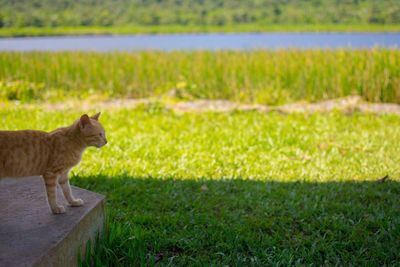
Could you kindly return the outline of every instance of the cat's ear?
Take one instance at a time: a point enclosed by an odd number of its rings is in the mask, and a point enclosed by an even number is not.
[[[91,124],[91,122],[89,116],[86,114],[82,115],[80,118],[79,125],[81,129],[85,128],[86,126]]]
[[[101,114],[101,112],[96,113],[95,115],[91,116],[91,118],[98,121],[98,119]]]

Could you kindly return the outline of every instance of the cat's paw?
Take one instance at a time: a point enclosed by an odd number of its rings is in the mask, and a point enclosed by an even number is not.
[[[53,207],[52,210],[53,214],[60,214],[65,213],[66,209],[65,211],[65,207],[61,206],[55,206],[57,207]]]
[[[84,203],[84,201],[83,200],[78,198],[79,199],[75,199],[69,204],[73,207],[78,207],[83,205]]]

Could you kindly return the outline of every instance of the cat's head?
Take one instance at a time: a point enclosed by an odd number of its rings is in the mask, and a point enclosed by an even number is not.
[[[107,144],[107,141],[104,128],[103,127],[99,121],[100,112],[90,117],[86,114],[82,115],[80,118],[78,123],[80,132],[81,133],[81,137],[87,146],[92,146],[100,148],[106,144]]]

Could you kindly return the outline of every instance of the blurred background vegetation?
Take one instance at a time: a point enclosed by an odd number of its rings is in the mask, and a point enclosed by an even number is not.
[[[116,0],[77,0],[73,1],[61,0],[0,0],[0,27],[6,28],[11,27],[55,27],[100,26],[125,26],[129,25],[150,26],[160,25],[211,26],[254,24],[268,25],[285,24],[347,24],[368,25],[400,24],[400,0],[260,0]]]
[[[91,52],[8,52],[0,53],[0,100],[11,100],[30,101],[34,100],[51,101],[97,95],[103,98],[143,98],[168,94],[172,91],[179,92],[183,100],[200,99],[224,99],[241,102],[269,104],[275,105],[304,100],[309,101],[316,101],[352,95],[358,95],[371,102],[387,102],[400,103],[400,51],[388,49],[356,50],[290,50],[269,51],[257,50],[247,52],[239,51],[191,51],[159,52],[155,51],[130,53],[126,52],[99,53]]]

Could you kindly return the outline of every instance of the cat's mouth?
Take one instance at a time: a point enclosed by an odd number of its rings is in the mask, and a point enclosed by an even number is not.
[[[96,147],[99,148],[100,148],[106,145],[107,143],[107,141],[104,142],[106,143],[101,144],[97,144]]]

